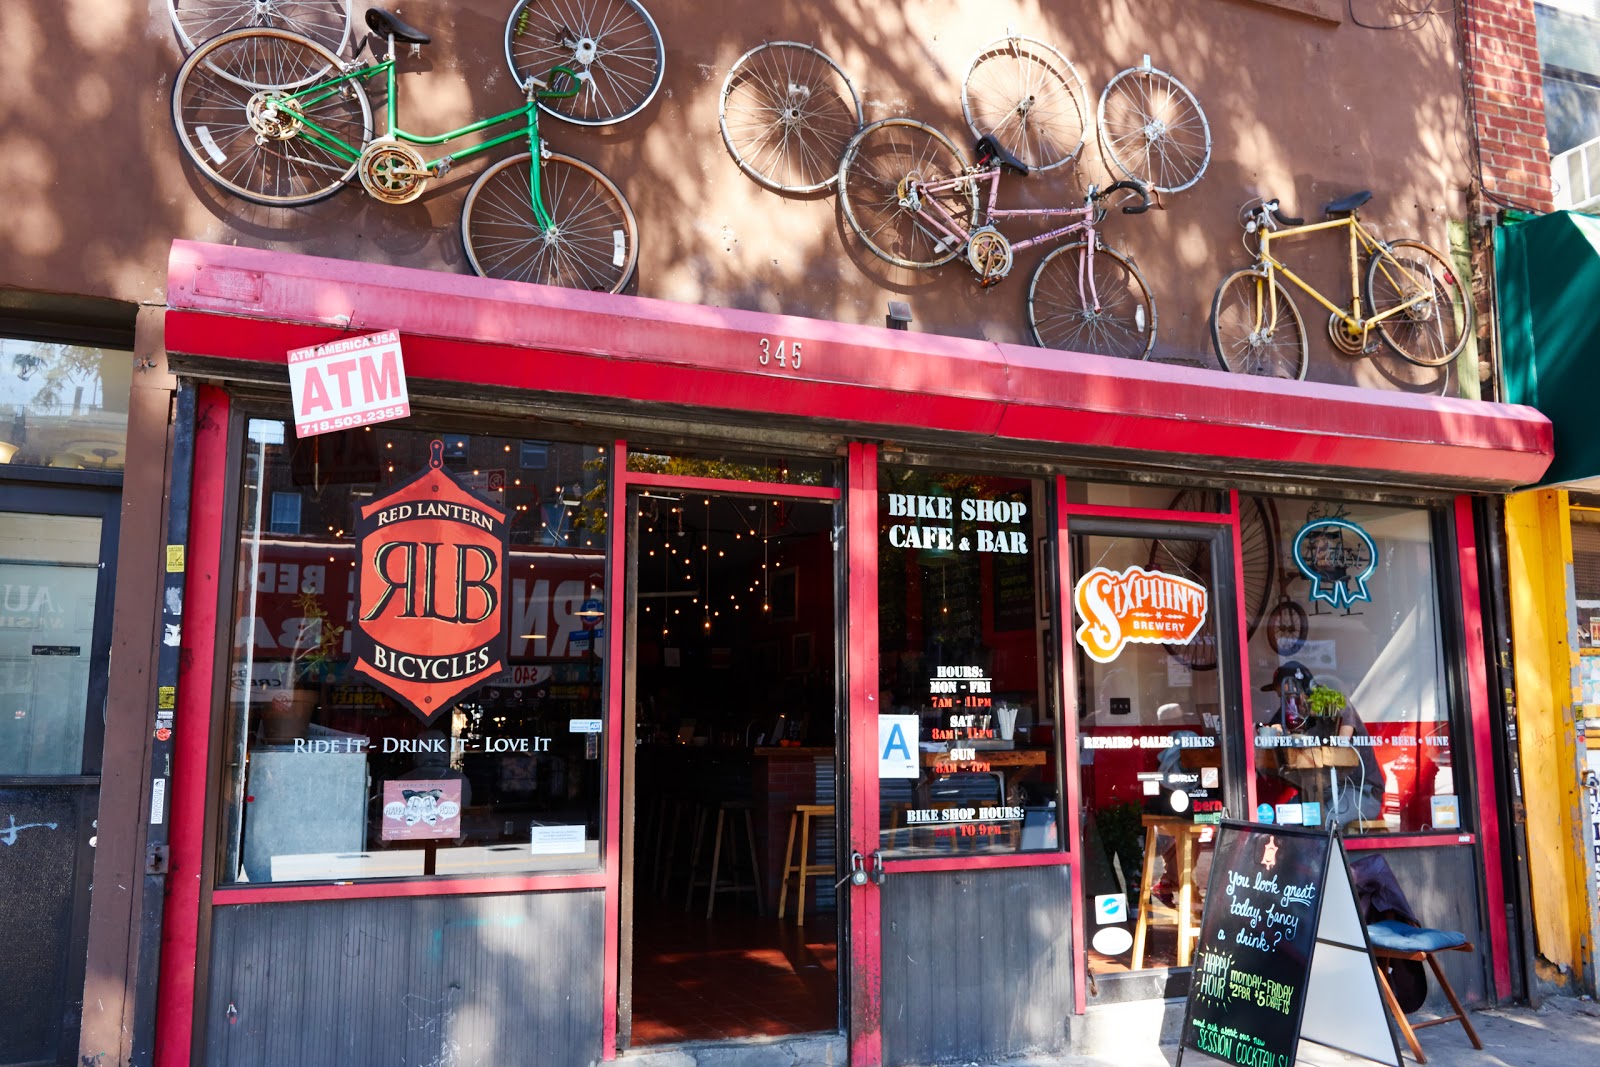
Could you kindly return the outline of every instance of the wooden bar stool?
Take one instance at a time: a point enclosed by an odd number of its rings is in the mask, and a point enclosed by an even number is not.
[[[706,919],[712,919],[718,893],[754,892],[758,916],[764,912],[751,802],[747,800],[725,800],[717,804],[711,843],[709,870],[704,878],[697,877],[694,872],[702,852],[704,832],[710,819],[710,807],[702,807],[697,819],[691,874],[685,908],[690,907],[695,889],[704,886],[707,890]],[[736,856],[741,835],[736,825],[742,814],[750,881],[744,881],[740,874]],[[727,864],[724,872],[724,842],[727,843]]]
[[[1175,923],[1178,929],[1177,966],[1189,967],[1194,944],[1199,934],[1198,925],[1193,922],[1193,868],[1195,840],[1206,828],[1206,824],[1197,824],[1187,819],[1155,815],[1143,815],[1142,820],[1146,833],[1137,922],[1135,929],[1131,970],[1143,969],[1148,926],[1152,925],[1150,912],[1154,883],[1154,868],[1160,836],[1165,835],[1175,838],[1179,882]]]
[[[798,895],[795,926],[803,926],[804,920],[806,887],[807,879],[814,877],[833,877],[834,865],[810,863],[812,819],[832,819],[835,815],[835,806],[830,804],[798,804],[793,810],[790,817],[778,911],[778,919],[784,919],[791,875],[797,875]],[[800,831],[800,853],[796,861],[794,849],[797,825]]]

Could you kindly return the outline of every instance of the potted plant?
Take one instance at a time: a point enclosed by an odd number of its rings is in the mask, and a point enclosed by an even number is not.
[[[283,686],[274,695],[263,713],[258,740],[267,744],[284,744],[305,737],[311,718],[319,699],[321,687],[339,653],[344,627],[330,624],[326,609],[310,589],[303,589],[296,600],[301,616]]]

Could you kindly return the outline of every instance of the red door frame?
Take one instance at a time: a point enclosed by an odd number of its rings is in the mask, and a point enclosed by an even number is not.
[[[621,826],[623,815],[622,737],[626,714],[625,691],[635,688],[622,684],[622,671],[632,671],[632,662],[625,662],[624,598],[633,594],[625,582],[627,511],[632,490],[654,488],[700,493],[828,502],[841,501],[846,492],[836,487],[746,481],[628,471],[626,441],[617,441],[613,450],[615,492],[610,505],[612,517],[609,569],[616,578],[615,587],[608,578],[607,634],[609,652],[621,666],[610,691],[615,696],[608,711],[611,736],[607,774],[607,886],[606,909],[604,1061],[615,1060],[619,1051],[617,1044],[620,983],[620,947],[622,920],[620,913]],[[626,816],[633,818],[632,798]]]
[[[1062,766],[1074,769],[1066,775],[1072,857],[1081,856],[1081,781],[1078,772],[1077,708],[1067,706],[1076,692],[1076,650],[1071,634],[1072,591],[1075,577],[1071,572],[1070,532],[1073,516],[1228,527],[1232,549],[1235,622],[1239,658],[1237,680],[1242,721],[1235,725],[1247,740],[1246,759],[1253,759],[1253,708],[1248,659],[1248,611],[1244,595],[1239,493],[1230,489],[1227,513],[1181,511],[1069,503],[1066,477],[1056,477],[1059,522],[1057,534],[1059,594],[1063,618],[1060,624],[1063,672],[1064,759]],[[1074,981],[1075,1010],[1081,1016],[1087,1009],[1087,931],[1082,897],[1081,866],[1074,869],[1074,890],[1077,895],[1073,911],[1075,972]],[[1251,819],[1257,802],[1254,775],[1246,772],[1244,790],[1246,815]]]

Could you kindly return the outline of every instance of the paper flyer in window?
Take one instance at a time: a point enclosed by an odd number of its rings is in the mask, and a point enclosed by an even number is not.
[[[457,779],[404,779],[384,782],[383,798],[382,840],[458,839],[461,835],[461,781]]]

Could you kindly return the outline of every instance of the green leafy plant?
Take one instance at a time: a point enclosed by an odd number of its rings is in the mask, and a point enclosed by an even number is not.
[[[1339,691],[1331,687],[1320,684],[1314,684],[1310,692],[1309,699],[1311,715],[1323,717],[1337,716],[1347,705],[1346,697]]]
[[[296,601],[301,614],[301,622],[291,654],[291,677],[297,683],[318,684],[329,674],[333,663],[340,654],[340,646],[345,627],[329,623],[327,610],[310,589],[302,589]]]

